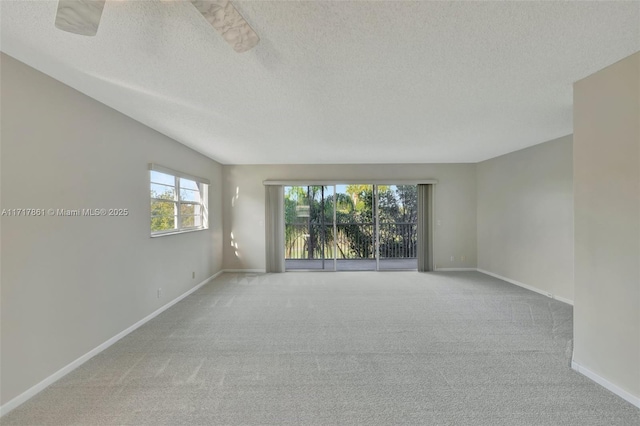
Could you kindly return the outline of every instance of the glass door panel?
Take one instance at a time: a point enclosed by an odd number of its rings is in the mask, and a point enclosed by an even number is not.
[[[375,201],[373,185],[336,185],[336,270],[376,270],[375,241]]]
[[[378,235],[379,253],[379,270],[417,269],[417,185],[392,185],[384,186],[380,185],[378,189],[378,209],[379,231]]]
[[[327,186],[313,185],[309,186],[285,186],[285,265],[287,270],[335,270],[334,261],[334,253],[333,196],[334,186]]]

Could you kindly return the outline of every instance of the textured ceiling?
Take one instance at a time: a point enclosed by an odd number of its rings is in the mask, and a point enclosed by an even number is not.
[[[232,2],[260,36],[259,46],[238,55],[188,2],[172,1],[107,1],[96,37],[83,37],[54,29],[57,1],[2,1],[0,50],[202,153],[225,164],[476,162],[572,133],[572,83],[640,49],[640,2],[567,2],[249,1]]]

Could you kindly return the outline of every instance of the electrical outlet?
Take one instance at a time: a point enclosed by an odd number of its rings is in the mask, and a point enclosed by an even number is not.
[[[162,294],[162,288],[158,288],[157,291],[157,298],[161,298]]]
[[[465,256],[461,256],[461,262],[464,262],[465,260]]]
[[[192,272],[192,279],[195,279],[195,272]]]
[[[451,256],[450,261],[453,262],[455,261],[455,257],[453,256]]]

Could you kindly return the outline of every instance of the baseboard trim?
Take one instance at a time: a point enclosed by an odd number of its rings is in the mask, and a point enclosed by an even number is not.
[[[266,273],[266,269],[225,269],[221,272],[228,273]]]
[[[83,364],[121,339],[163,312],[180,301],[193,293],[203,286],[223,273],[222,269],[197,285],[132,325],[70,363],[38,383],[12,399],[0,407],[0,418],[25,402],[52,384]]]
[[[457,268],[454,267],[450,268],[436,268],[435,267],[434,272],[442,272],[463,271],[477,271],[477,269],[475,268]]]
[[[573,306],[574,304],[573,300],[561,297],[562,296],[553,295],[553,297],[554,299],[567,304]]]
[[[587,368],[572,360],[571,365],[572,369],[581,374],[615,394],[630,403],[639,408],[640,408],[640,397],[637,397],[628,392],[599,375],[593,372]]]
[[[537,293],[570,305],[573,306],[573,301],[550,293],[529,285],[523,283],[500,275],[484,270],[480,268],[476,268],[478,272],[491,276],[518,286]]]

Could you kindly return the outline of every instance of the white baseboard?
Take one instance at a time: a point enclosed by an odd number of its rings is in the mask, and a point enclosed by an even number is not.
[[[440,272],[440,271],[444,272],[457,271],[477,271],[477,269],[475,268],[435,268],[434,271],[436,272]]]
[[[0,418],[28,400],[44,389],[63,377],[115,343],[141,326],[194,292],[224,272],[219,271],[186,292],[161,307],[129,327],[83,355],[64,367],[6,403],[0,407]]]
[[[571,300],[566,298],[560,297],[562,296],[553,295],[553,297],[554,299],[559,301],[570,305],[573,306],[574,304],[573,300]]]
[[[266,273],[266,269],[225,269],[221,272],[228,273]]]
[[[573,306],[573,301],[550,293],[529,285],[520,282],[488,271],[478,268],[477,269],[478,272],[491,276],[518,286],[551,298],[570,305]]]
[[[571,365],[572,369],[588,378],[607,389],[613,393],[627,401],[640,409],[640,397],[635,396],[614,384],[583,366],[572,360]]]

